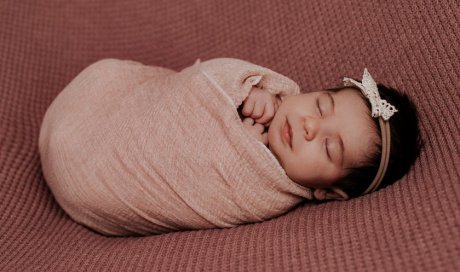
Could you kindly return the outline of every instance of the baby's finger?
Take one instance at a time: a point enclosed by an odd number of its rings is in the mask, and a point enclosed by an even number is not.
[[[244,105],[242,110],[242,114],[245,116],[250,116],[252,113],[255,105],[255,101],[251,99],[247,99],[244,101]]]
[[[278,95],[276,98],[276,104],[279,109],[280,104],[281,106],[282,100]]]
[[[273,118],[275,112],[273,104],[269,103],[270,104],[266,104],[265,107],[263,116],[255,120],[258,124],[259,123],[263,124],[269,121]]]
[[[254,123],[254,120],[253,119],[248,117],[249,118],[245,118],[243,121],[244,124],[251,125],[251,127]]]
[[[279,99],[276,99],[274,104],[275,112],[277,111],[280,106],[281,103]]]
[[[264,126],[262,124],[256,123],[253,126],[255,131],[259,134],[262,134],[264,130]]]
[[[264,113],[265,102],[259,100],[255,102],[255,105],[251,115],[251,118],[256,119],[260,118]]]
[[[264,145],[268,145],[268,133],[263,133],[262,136],[262,141]]]

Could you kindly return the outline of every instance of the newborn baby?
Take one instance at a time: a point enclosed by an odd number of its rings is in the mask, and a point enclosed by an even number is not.
[[[362,82],[346,78],[344,87],[301,94],[299,87],[294,81],[269,69],[242,60],[222,58],[199,62],[179,72],[159,67],[146,66],[136,62],[111,59],[102,60],[87,67],[57,96],[45,114],[40,133],[39,146],[44,176],[59,204],[76,221],[105,235],[147,235],[181,230],[229,227],[266,220],[281,215],[305,199],[329,200],[333,199],[344,200],[374,191],[394,182],[407,172],[419,150],[418,126],[415,108],[406,96],[382,85],[377,85],[366,70]]]
[[[246,100],[242,110],[242,114],[253,117],[244,119],[247,128],[251,130],[258,139],[266,144],[276,157],[290,178],[299,184],[314,189],[314,197],[319,200],[330,199],[345,200],[349,198],[348,193],[334,183],[345,178],[349,171],[348,169],[356,168],[366,163],[368,155],[377,153],[380,140],[374,120],[370,116],[370,110],[359,92],[350,88],[345,88],[340,91],[320,91],[287,97],[281,102],[275,99],[269,92],[258,89],[253,89]],[[263,125],[273,117],[273,121],[269,127],[268,132],[262,133]],[[255,124],[253,119],[257,118]]]

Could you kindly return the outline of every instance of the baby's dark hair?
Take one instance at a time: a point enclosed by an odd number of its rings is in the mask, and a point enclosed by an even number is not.
[[[378,84],[378,88],[380,97],[396,107],[397,111],[389,120],[391,133],[390,156],[387,170],[382,181],[377,190],[392,184],[403,177],[409,170],[419,155],[422,147],[422,142],[419,131],[418,118],[417,110],[415,105],[407,95],[383,84]],[[350,198],[358,197],[367,189],[375,176],[379,167],[381,159],[381,142],[377,144],[376,152],[368,154],[364,163],[354,168],[348,168],[349,172],[344,178],[338,181],[335,185],[347,193]],[[331,91],[337,92],[346,89],[355,89],[362,97],[366,102],[370,110],[370,103],[356,86],[348,86],[329,89]],[[374,121],[375,129],[378,135],[381,139],[381,132],[378,118],[370,118]]]

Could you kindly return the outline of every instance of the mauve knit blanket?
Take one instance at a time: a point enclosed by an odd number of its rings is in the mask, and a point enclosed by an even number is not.
[[[304,199],[311,199],[311,191],[290,180],[269,149],[251,135],[244,127],[237,110],[254,85],[283,97],[299,93],[299,86],[292,80],[271,70],[242,60],[220,58],[195,64],[179,72],[159,67],[148,66],[133,61],[106,59],[96,62],[85,69],[57,96],[48,109],[41,126],[39,146],[44,176],[57,201],[74,220],[98,232],[108,235],[143,235],[163,233],[179,230],[233,227],[242,224],[261,221],[281,215]]]

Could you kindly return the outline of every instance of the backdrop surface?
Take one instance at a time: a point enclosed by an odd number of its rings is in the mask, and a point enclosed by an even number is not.
[[[356,0],[262,1],[185,1],[30,1],[1,0],[0,5],[0,216],[0,271],[146,270],[258,271],[275,270],[371,271],[446,270],[455,271],[460,269],[460,133],[460,79],[459,2],[455,0],[439,1],[360,1]],[[422,154],[409,174],[396,184],[371,195],[345,202],[334,202],[318,205],[304,204],[285,215],[266,222],[221,230],[190,231],[140,238],[108,238],[97,234],[73,222],[56,203],[42,175],[37,144],[41,120],[50,102],[78,72],[94,61],[108,57],[134,60],[178,70],[190,65],[199,57],[203,60],[222,56],[241,58],[272,69],[296,80],[305,92],[339,85],[343,76],[360,77],[365,66],[379,82],[404,90],[413,98],[420,111],[422,135],[425,145]]]

